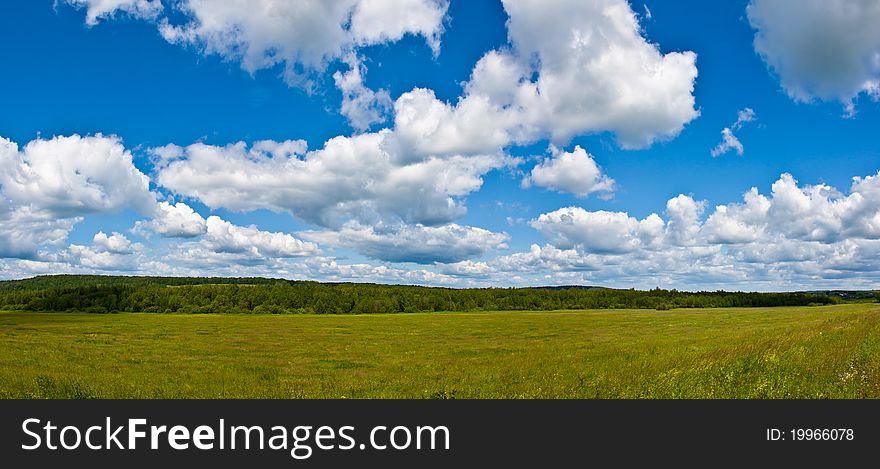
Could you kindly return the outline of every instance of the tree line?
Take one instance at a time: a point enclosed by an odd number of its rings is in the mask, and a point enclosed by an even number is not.
[[[54,275],[21,280],[0,282],[0,310],[112,313],[118,312],[186,313],[358,314],[451,311],[647,308],[654,309],[689,308],[796,306],[835,304],[843,301],[840,296],[821,292],[767,293],[715,291],[690,292],[656,289],[646,291],[589,287],[478,288],[455,289],[448,288],[357,283],[326,283],[259,278],[130,277],[103,276]]]

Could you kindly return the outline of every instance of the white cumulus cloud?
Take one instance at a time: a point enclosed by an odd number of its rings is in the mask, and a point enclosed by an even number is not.
[[[17,206],[26,205],[46,210],[60,218],[92,213],[103,213],[119,211],[125,208],[131,208],[143,213],[150,213],[153,209],[155,197],[149,190],[149,178],[134,166],[131,153],[125,148],[118,137],[98,134],[93,136],[60,136],[49,139],[37,139],[27,143],[21,151],[17,151],[17,146],[8,140],[0,141],[7,148],[0,171],[0,184],[5,195]]]
[[[47,265],[53,264],[57,266],[54,271],[75,273],[84,271],[131,272],[136,271],[142,265],[150,265],[150,262],[145,260],[141,254],[142,246],[137,243],[133,243],[120,233],[114,232],[110,235],[100,231],[94,235],[91,246],[72,244],[65,248],[56,252],[42,252],[37,262]]]
[[[406,225],[386,226],[363,226],[356,223],[350,223],[335,231],[307,232],[302,235],[308,239],[332,246],[353,247],[368,257],[390,262],[411,262],[424,264],[457,262],[479,256],[493,249],[502,249],[507,247],[505,243],[509,238],[508,234],[492,232],[481,228],[460,225],[452,223],[440,226]]]
[[[498,278],[518,278],[517,283],[584,283],[675,287],[679,285],[772,289],[815,288],[819,285],[871,288],[880,278],[880,182],[879,174],[855,178],[847,194],[826,184],[800,185],[790,174],[783,174],[772,186],[769,195],[763,195],[755,187],[745,193],[742,202],[719,205],[704,219],[705,203],[682,194],[666,203],[665,220],[655,213],[639,221],[625,212],[588,211],[579,207],[567,207],[541,215],[530,223],[552,244],[486,261],[485,268]]]
[[[744,147],[740,141],[733,133],[734,130],[738,130],[742,128],[744,124],[754,121],[757,117],[755,112],[750,107],[739,111],[737,121],[729,127],[722,129],[722,141],[715,147],[710,152],[713,157],[717,157],[733,149],[741,157],[744,152]]]
[[[816,99],[837,100],[843,103],[850,115],[855,111],[853,102],[859,94],[865,93],[875,100],[880,99],[880,27],[880,3],[874,0],[752,0],[747,8],[748,19],[756,31],[754,47],[771,69],[779,75],[783,87],[794,100],[806,102]]]
[[[592,193],[609,193],[613,191],[614,185],[614,180],[603,174],[593,158],[581,146],[576,146],[572,152],[567,152],[551,147],[551,156],[534,167],[528,177],[522,181],[524,186],[534,185],[558,191],[571,193],[583,198]]]
[[[374,91],[366,87],[363,82],[364,67],[356,56],[351,55],[344,60],[349,67],[347,72],[336,71],[333,76],[336,86],[342,93],[341,113],[346,117],[354,128],[361,131],[369,129],[373,124],[381,123],[386,120],[386,116],[393,106],[390,96],[387,90]]]
[[[397,41],[407,33],[425,37],[431,47],[436,50],[439,46],[439,37],[443,30],[443,21],[448,5],[446,1],[430,0],[335,0],[313,1],[235,0],[182,0],[176,7],[188,17],[182,24],[174,24],[167,19],[163,20],[160,26],[161,35],[170,42],[196,46],[207,54],[217,54],[229,60],[240,61],[243,68],[252,73],[258,70],[283,64],[286,79],[291,83],[301,83],[308,77],[309,71],[322,70],[329,62],[343,57],[359,46]]]
[[[148,236],[151,231],[166,237],[175,238],[173,237],[188,238],[195,237],[204,234],[207,229],[206,220],[185,203],[179,202],[172,204],[163,201],[158,204],[158,209],[153,219],[146,221],[138,221],[134,228],[135,232]]]
[[[98,24],[99,20],[112,17],[118,12],[123,12],[133,17],[145,19],[155,19],[163,10],[163,6],[160,0],[62,0],[65,2],[79,8],[86,7],[86,23],[91,26]]]
[[[577,248],[585,252],[598,253],[623,253],[637,249],[643,244],[651,244],[664,222],[655,213],[640,221],[622,212],[595,211],[591,212],[579,207],[565,207],[553,212],[542,214],[529,224],[561,249]]]
[[[48,211],[37,209],[27,206],[12,208],[6,200],[0,198],[0,258],[10,257],[17,258],[31,258],[35,256],[41,246],[50,245],[59,245],[65,242],[74,225],[82,221],[82,217],[58,218]]]
[[[530,72],[537,72],[537,80],[530,80],[526,74],[508,91],[516,94],[510,108],[521,110],[520,116],[526,128],[533,127],[549,134],[554,141],[565,141],[573,136],[585,133],[612,131],[624,147],[644,147],[656,140],[677,135],[685,124],[697,117],[693,93],[694,81],[697,75],[694,52],[672,52],[664,54],[642,36],[636,14],[625,0],[575,0],[551,2],[536,0],[504,0],[504,7],[509,15],[508,34],[513,47],[512,59],[520,62]]]
[[[416,89],[401,95],[394,103],[394,133],[409,155],[449,153],[486,153],[514,144],[526,144],[546,138],[562,144],[577,135],[612,131],[625,148],[638,148],[677,135],[685,124],[697,117],[693,92],[696,75],[695,56],[692,52],[672,52],[665,54],[642,37],[635,14],[624,0],[599,0],[551,3],[528,0],[504,1],[505,9],[509,15],[508,34],[512,49],[488,51],[475,65],[470,79],[465,85],[465,94],[454,103],[439,101],[432,90]]]
[[[108,252],[116,254],[130,254],[134,252],[135,247],[126,236],[118,232],[114,232],[109,236],[102,231],[100,231],[93,236],[93,244],[96,249],[103,252]]]
[[[560,1],[551,3],[534,0],[508,0],[503,2],[510,19],[507,24],[511,49],[490,51],[479,60],[461,98],[454,104],[439,101],[430,90],[417,89],[401,95],[395,103],[395,127],[402,139],[421,152],[483,151],[487,148],[548,138],[555,143],[566,144],[573,136],[611,131],[625,148],[643,148],[658,140],[674,137],[689,122],[698,116],[693,91],[697,70],[693,51],[662,53],[642,36],[636,15],[625,0]]]
[[[149,191],[149,179],[134,166],[131,153],[123,147],[119,137],[98,135],[82,137],[78,135],[33,140],[20,149],[16,143],[0,137],[0,255],[7,257],[34,257],[41,246],[63,244],[73,227],[87,215],[119,212],[126,209],[132,209],[143,214],[151,214],[155,208],[155,195]]]
[[[349,31],[356,43],[365,45],[396,41],[408,34],[416,34],[424,36],[435,55],[439,53],[440,45],[440,36],[443,31],[443,22],[448,6],[448,0],[359,0],[356,5],[351,15]]]
[[[368,224],[386,220],[433,225],[451,222],[466,213],[462,197],[480,188],[483,175],[492,169],[504,166],[510,160],[502,155],[457,156],[431,157],[401,164],[393,133],[384,130],[350,137],[336,137],[326,142],[323,148],[301,155],[289,152],[272,155],[259,148],[239,143],[221,147],[197,143],[182,149],[186,157],[170,162],[158,172],[157,179],[160,184],[184,196],[196,198],[210,207],[246,211],[263,208],[288,212],[304,220],[321,226],[338,227],[352,219]]]
[[[278,232],[269,232],[260,230],[255,226],[244,227],[235,225],[216,216],[211,216],[206,219],[207,231],[200,244],[213,251],[233,254],[246,253],[256,257],[299,257],[313,255],[320,253],[318,247],[312,243],[302,241],[289,234]]]
[[[712,149],[710,153],[712,157],[717,157],[731,150],[735,151],[737,155],[742,156],[744,152],[744,147],[738,138],[735,136],[730,128],[724,128],[721,133],[722,135],[722,141],[717,146]]]

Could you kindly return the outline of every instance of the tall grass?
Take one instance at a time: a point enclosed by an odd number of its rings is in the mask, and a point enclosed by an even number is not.
[[[496,312],[333,316],[119,314],[115,315],[0,313],[0,398],[760,398],[880,398],[880,304],[850,304],[818,307],[682,310],[613,310],[550,312]]]

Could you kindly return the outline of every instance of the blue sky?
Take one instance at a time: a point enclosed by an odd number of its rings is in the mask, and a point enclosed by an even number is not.
[[[811,288],[878,288],[880,272],[880,147],[877,143],[880,103],[880,4],[855,1],[626,2],[622,0],[552,1],[337,0],[306,8],[294,0],[264,10],[246,2],[131,0],[46,0],[2,5],[0,97],[0,203],[0,278],[18,278],[42,273],[75,272],[145,275],[247,275],[458,286],[584,284],[645,288],[784,290]]]

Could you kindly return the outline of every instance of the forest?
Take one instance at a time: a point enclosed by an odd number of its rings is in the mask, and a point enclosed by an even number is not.
[[[663,289],[643,290],[577,286],[517,288],[449,288],[359,283],[334,283],[258,278],[136,277],[80,275],[49,275],[0,282],[0,310],[15,311],[112,313],[123,312],[174,313],[197,314],[214,313],[333,314],[400,313],[450,311],[605,309],[648,309],[797,306],[834,304],[849,301],[878,301],[874,292],[819,291],[807,292],[772,293],[712,291],[690,292]]]

